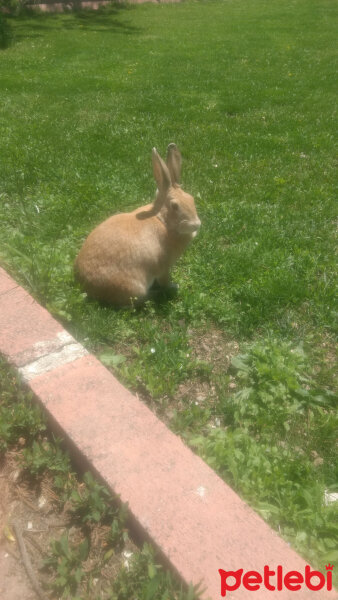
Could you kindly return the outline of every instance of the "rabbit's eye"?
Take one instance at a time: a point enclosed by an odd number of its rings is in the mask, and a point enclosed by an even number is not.
[[[172,200],[171,203],[171,207],[173,210],[173,211],[177,212],[179,208],[179,204],[174,200]]]

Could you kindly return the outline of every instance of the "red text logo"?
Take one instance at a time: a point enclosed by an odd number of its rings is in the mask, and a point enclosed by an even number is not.
[[[263,575],[257,571],[248,571],[244,573],[244,569],[239,569],[235,571],[226,571],[219,568],[219,572],[221,579],[221,596],[225,597],[228,593],[236,590],[242,586],[247,590],[252,591],[256,591],[263,587],[270,591],[281,591],[285,589],[292,591],[298,591],[304,586],[313,591],[320,591],[325,587],[328,591],[332,591],[332,575],[333,565],[326,565],[326,577],[322,572],[314,570],[308,565],[305,566],[304,575],[298,571],[289,571],[284,573],[282,565],[278,565],[276,570],[271,570],[269,566],[264,565]]]

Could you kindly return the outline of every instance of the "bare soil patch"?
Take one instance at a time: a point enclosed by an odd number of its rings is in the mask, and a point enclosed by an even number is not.
[[[89,540],[89,554],[82,567],[84,572],[81,597],[90,598],[87,591],[89,581],[94,585],[96,598],[107,598],[105,590],[114,580],[121,567],[125,563],[127,554],[136,551],[136,546],[129,540],[120,551],[115,550],[108,560],[104,558],[108,549],[106,540],[109,526],[97,524],[85,528],[74,521],[67,502],[61,509],[59,500],[53,489],[48,476],[44,476],[37,485],[33,485],[25,477],[18,464],[21,451],[16,449],[6,453],[0,467],[0,572],[6,579],[2,597],[8,600],[33,600],[39,597],[28,578],[16,531],[20,534],[37,584],[43,592],[43,597],[52,599],[57,597],[49,589],[55,575],[43,567],[44,560],[50,552],[50,542],[59,538],[68,531],[69,546],[78,547],[87,536]]]

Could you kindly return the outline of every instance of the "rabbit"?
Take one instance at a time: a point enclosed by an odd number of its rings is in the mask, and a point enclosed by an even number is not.
[[[155,283],[164,288],[170,287],[170,269],[197,233],[201,223],[196,210],[193,197],[183,191],[179,183],[182,159],[181,154],[176,145],[172,143],[168,145],[166,164],[154,147],[152,151],[153,173],[158,187],[154,202],[131,212],[113,215],[95,228],[86,239],[75,261],[75,274],[89,296],[120,307],[141,303],[149,297],[149,290]]]

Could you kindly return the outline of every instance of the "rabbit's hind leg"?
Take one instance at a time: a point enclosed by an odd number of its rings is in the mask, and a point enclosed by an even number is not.
[[[149,297],[149,290],[154,280],[150,281],[144,281],[140,278],[130,278],[129,280],[120,292],[120,304],[127,305],[138,306],[144,303]]]
[[[170,275],[170,271],[168,270],[166,270],[156,277],[156,281],[158,285],[162,288],[168,288],[170,285],[170,280],[171,282]]]
[[[163,291],[167,292],[169,295],[173,294],[178,291],[179,285],[172,281],[171,280],[170,274],[169,270],[165,271],[161,274],[161,275],[156,278],[155,282],[162,290]]]
[[[165,286],[160,284],[156,278],[154,282],[148,293],[148,298],[155,301],[157,303],[161,303],[173,298],[177,295],[178,288],[179,288],[178,284],[171,282],[167,283]]]

